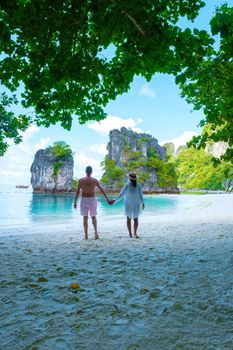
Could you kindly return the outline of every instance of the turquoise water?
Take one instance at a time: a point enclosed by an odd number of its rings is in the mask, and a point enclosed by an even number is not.
[[[32,224],[51,223],[55,224],[64,223],[76,223],[81,221],[79,211],[73,210],[73,203],[74,195],[52,195],[34,194],[29,190],[4,191],[0,192],[0,218],[1,228]],[[213,216],[215,213],[232,215],[233,211],[233,199],[232,195],[223,195],[212,194],[210,195],[151,195],[145,196],[145,209],[143,216],[157,217],[167,215],[173,216],[176,215],[190,216],[207,215]],[[102,197],[97,197],[98,201],[98,217],[108,219],[120,218],[124,216],[123,203],[121,202],[110,207]]]
[[[25,190],[10,192],[0,192],[0,221],[2,227],[7,226],[23,225],[35,222],[36,223],[54,222],[75,221],[80,219],[79,212],[79,206],[77,210],[73,210],[73,205],[74,195],[62,195],[40,194],[34,194],[30,191]],[[177,206],[179,197],[145,196],[146,213],[153,211],[159,214],[160,213],[174,212]],[[118,203],[110,207],[106,202],[103,197],[97,196],[98,204],[98,216],[103,217],[115,217],[120,216],[124,213],[123,208],[123,202]]]

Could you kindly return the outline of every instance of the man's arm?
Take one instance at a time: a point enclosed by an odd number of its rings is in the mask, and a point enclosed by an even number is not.
[[[81,187],[80,185],[80,181],[79,180],[78,185],[75,197],[74,202],[74,207],[76,210],[77,206],[77,202],[79,195]]]
[[[100,191],[103,195],[108,203],[110,204],[110,201],[106,193],[102,187],[101,186],[98,180],[97,179],[96,186]]]

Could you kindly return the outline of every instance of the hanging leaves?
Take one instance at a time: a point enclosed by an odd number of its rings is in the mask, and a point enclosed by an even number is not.
[[[6,137],[11,137],[18,142],[17,133],[31,122],[47,127],[58,122],[66,129],[70,130],[74,116],[81,123],[91,120],[99,121],[107,116],[103,109],[109,101],[128,91],[135,75],[143,75],[148,81],[156,72],[180,75],[177,81],[181,86],[182,92],[192,104],[192,99],[184,88],[187,78],[192,79],[190,72],[200,73],[198,66],[200,62],[204,62],[207,55],[211,55],[213,40],[206,31],[182,29],[177,24],[181,16],[186,16],[191,22],[196,17],[200,8],[204,6],[204,2],[200,0],[168,0],[164,1],[138,0],[113,0],[109,1],[95,0],[53,0],[13,0],[0,2],[0,84],[14,93],[22,85],[23,91],[20,102],[24,108],[32,107],[35,114],[32,118],[9,115],[8,136],[2,127],[0,140],[1,156],[7,148]],[[115,47],[110,60],[105,57],[104,48]],[[212,23],[213,33],[219,32],[219,19]],[[8,116],[7,107],[2,104],[2,115]],[[197,105],[206,106],[201,99],[197,99]],[[192,86],[192,96],[199,93]],[[226,28],[221,27],[221,31],[226,37]],[[13,117],[15,122],[14,127],[11,122]]]

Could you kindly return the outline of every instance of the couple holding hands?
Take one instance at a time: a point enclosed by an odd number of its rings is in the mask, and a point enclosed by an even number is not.
[[[86,170],[86,176],[79,180],[77,189],[74,201],[74,208],[77,209],[77,201],[81,190],[80,212],[83,217],[83,222],[85,237],[85,239],[88,239],[88,216],[90,213],[94,230],[95,239],[99,238],[97,227],[97,221],[96,217],[97,213],[97,202],[95,196],[95,189],[98,188],[105,198],[107,202],[111,205],[114,203],[119,202],[123,197],[124,201],[125,214],[127,218],[127,226],[130,238],[134,237],[139,238],[137,234],[138,226],[138,217],[140,213],[140,209],[145,207],[144,202],[141,185],[137,183],[137,178],[136,174],[132,172],[128,176],[129,181],[125,184],[120,193],[114,200],[109,200],[108,196],[104,190],[101,186],[98,180],[92,177],[92,167],[87,165]],[[132,218],[134,221],[134,230],[132,235],[131,220]]]

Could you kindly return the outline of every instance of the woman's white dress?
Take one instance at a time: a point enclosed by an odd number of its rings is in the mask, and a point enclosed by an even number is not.
[[[123,197],[125,210],[125,215],[130,218],[137,218],[139,215],[141,211],[141,206],[144,202],[143,197],[141,185],[137,183],[136,187],[133,186],[131,182],[129,182],[125,184],[120,193],[115,199],[115,202],[119,202]]]

